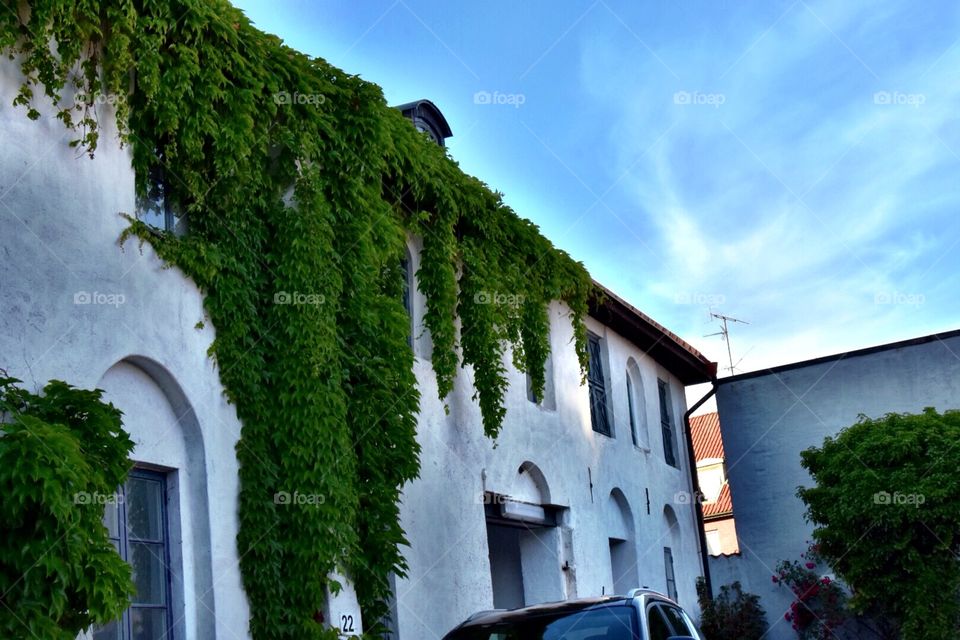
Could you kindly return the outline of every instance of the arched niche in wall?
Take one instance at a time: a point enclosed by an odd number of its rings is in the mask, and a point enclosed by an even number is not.
[[[605,512],[607,524],[611,578],[612,593],[621,594],[639,586],[636,549],[636,535],[633,514],[625,495],[619,488],[614,488],[608,496]]]
[[[628,406],[628,417],[632,432],[633,444],[645,450],[650,450],[650,440],[648,426],[644,385],[640,369],[635,359],[632,357],[627,360],[626,379]]]
[[[204,441],[198,419],[180,384],[163,365],[147,357],[134,355],[117,362],[104,373],[97,386],[105,391],[104,398],[123,411],[123,426],[136,445],[131,456],[136,467],[153,472],[162,478],[166,493],[166,533],[164,540],[169,552],[168,576],[171,586],[169,596],[171,630],[175,637],[215,637],[215,619],[208,492]]]
[[[670,505],[665,505],[663,515],[663,532],[661,538],[664,542],[664,559],[665,593],[673,599],[677,599],[678,572],[674,558],[680,553],[681,533],[678,520],[674,510]]]

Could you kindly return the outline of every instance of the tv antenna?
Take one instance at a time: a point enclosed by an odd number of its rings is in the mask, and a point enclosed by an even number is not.
[[[748,322],[711,311],[710,316],[721,321],[722,327],[720,331],[715,333],[709,334],[704,337],[710,337],[720,335],[726,343],[728,354],[729,367],[724,367],[733,375],[735,371],[735,365],[732,359],[732,352],[730,342],[728,326],[728,322],[735,323],[750,324]]]

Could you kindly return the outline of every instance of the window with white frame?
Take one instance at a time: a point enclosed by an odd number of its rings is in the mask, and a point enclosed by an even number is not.
[[[93,630],[93,640],[172,640],[170,553],[166,507],[167,484],[165,474],[135,468],[130,474],[127,481],[117,492],[117,500],[105,507],[104,521],[110,539],[123,559],[131,565],[134,585],[136,590],[129,607],[118,620]]]

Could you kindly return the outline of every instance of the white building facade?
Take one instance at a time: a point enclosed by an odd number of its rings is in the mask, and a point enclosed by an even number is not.
[[[804,520],[804,505],[796,495],[797,486],[812,486],[811,476],[800,466],[800,451],[822,444],[824,439],[855,423],[860,414],[877,419],[888,413],[919,413],[929,406],[941,412],[960,408],[960,331],[953,331],[730,377],[718,380],[717,399],[740,552],[739,556],[711,557],[710,568],[714,589],[739,579],[744,589],[760,595],[771,627],[767,636],[772,640],[789,640],[797,636],[783,617],[792,602],[792,593],[770,581],[779,560],[798,560],[811,538],[812,526]]]
[[[469,370],[461,372],[444,410],[431,367],[429,335],[420,331],[424,300],[414,287],[412,303],[417,374],[422,396],[418,438],[422,446],[420,477],[403,490],[402,523],[410,541],[408,578],[396,580],[393,622],[401,640],[440,636],[475,610],[614,592],[641,585],[676,594],[681,603],[696,613],[694,584],[702,569],[687,439],[683,429],[684,385],[705,382],[716,368],[693,349],[623,301],[595,302],[588,323],[603,370],[601,394],[608,435],[594,430],[589,385],[582,384],[567,310],[558,302],[551,306],[551,348],[544,399],[530,401],[524,376],[512,369],[504,429],[496,443],[483,436]],[[216,366],[207,355],[215,331],[205,319],[201,292],[181,271],[163,263],[149,245],[117,244],[128,223],[120,214],[136,212],[134,178],[128,150],[121,147],[108,113],[101,114],[101,137],[94,160],[68,146],[71,135],[39,99],[40,120],[30,121],[20,109],[0,108],[0,302],[0,367],[35,391],[54,378],[82,388],[100,388],[123,413],[124,426],[135,442],[136,482],[128,486],[130,500],[156,498],[156,543],[166,550],[166,588],[155,594],[161,614],[132,609],[125,615],[147,625],[150,615],[162,615],[174,638],[247,638],[249,610],[238,566],[238,465],[235,453],[241,427],[233,407],[226,402]],[[0,104],[10,105],[22,80],[15,62],[0,62]],[[416,273],[418,246],[411,240],[411,273]],[[335,606],[351,611],[350,590]],[[125,527],[112,532],[121,541]]]

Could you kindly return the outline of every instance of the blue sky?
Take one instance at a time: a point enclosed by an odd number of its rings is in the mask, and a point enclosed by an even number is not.
[[[281,36],[290,45],[380,85],[391,104],[429,97],[443,110],[455,134],[448,147],[462,168],[502,192],[518,213],[534,221],[554,243],[585,263],[592,275],[725,366],[726,351],[709,310],[750,321],[732,328],[732,348],[740,372],[960,327],[960,4],[949,2],[687,1],[642,3],[611,0],[454,3],[444,0],[294,0],[237,3],[258,27]]]

